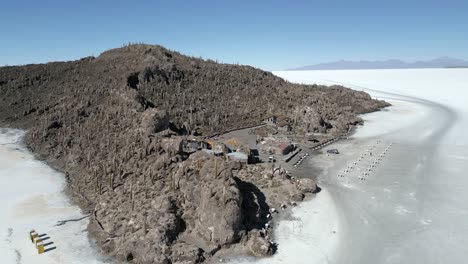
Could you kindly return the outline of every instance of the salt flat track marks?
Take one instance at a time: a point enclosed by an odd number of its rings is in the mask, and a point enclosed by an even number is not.
[[[13,227],[12,229],[11,227],[7,229],[7,238],[5,240],[6,242],[11,243],[11,237],[13,233]]]

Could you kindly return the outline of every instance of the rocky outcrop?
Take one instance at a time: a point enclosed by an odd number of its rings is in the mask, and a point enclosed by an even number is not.
[[[204,256],[204,252],[199,248],[193,245],[182,242],[181,242],[174,244],[172,247],[172,263],[175,264],[191,264],[200,263],[204,261],[205,260]]]
[[[158,133],[162,131],[166,130],[170,128],[170,119],[168,113],[165,111],[159,110],[155,108],[152,108],[147,110],[142,113],[142,122],[141,126],[143,131],[147,133]]]
[[[259,232],[255,231],[250,233],[248,238],[247,239],[246,245],[251,254],[258,257],[262,257],[274,254],[275,246]]]
[[[241,211],[242,202],[242,196],[238,186],[232,175],[231,170],[224,168],[220,168],[224,172],[219,172],[220,176],[216,177],[215,173],[211,174],[214,179],[208,180],[202,184],[201,191],[201,198],[200,205],[197,211],[198,217],[196,230],[203,238],[211,243],[218,245],[227,245],[231,244],[239,239],[239,232],[241,229],[242,219],[243,215]],[[212,164],[207,164],[211,169]]]
[[[315,182],[311,179],[303,178],[305,179],[299,179],[297,182],[297,186],[299,190],[305,193],[313,193],[317,190],[317,186]]]
[[[89,57],[76,61],[8,67],[0,67],[0,125],[28,129],[24,141],[33,152],[66,175],[69,193],[83,208],[91,213],[90,233],[104,252],[123,262],[146,263],[198,263],[214,254],[221,248],[226,249],[236,243],[245,245],[249,254],[261,256],[274,253],[274,245],[268,240],[265,228],[270,210],[302,200],[305,194],[314,191],[315,185],[309,181],[297,181],[275,172],[255,167],[235,166],[221,158],[215,158],[199,151],[189,155],[182,150],[181,144],[187,135],[207,136],[238,128],[258,125],[269,114],[283,114],[290,117],[294,125],[294,133],[306,133],[318,130],[325,133],[342,133],[348,129],[348,125],[359,121],[357,114],[373,111],[385,106],[385,102],[373,100],[366,94],[341,87],[308,86],[291,84],[267,72],[247,66],[220,64],[211,61],[187,57],[159,46],[143,45],[132,45],[103,52],[99,57]],[[186,242],[179,240],[181,235],[191,236],[197,242]]]

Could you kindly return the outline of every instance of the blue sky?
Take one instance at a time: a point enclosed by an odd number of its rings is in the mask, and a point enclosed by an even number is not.
[[[343,59],[350,60],[368,60],[396,58],[410,61],[446,56],[468,59],[468,1],[398,1],[339,1],[333,0],[299,1],[274,0],[264,1],[232,1],[174,0],[158,1],[78,0],[74,1],[64,0],[48,1],[0,0],[0,65],[11,65],[75,59],[90,55],[99,55],[102,51],[131,42],[141,42],[162,45],[189,55],[215,59],[223,62],[247,64],[269,70],[275,70]]]

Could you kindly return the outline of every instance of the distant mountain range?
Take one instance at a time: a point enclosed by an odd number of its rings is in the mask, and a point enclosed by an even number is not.
[[[463,60],[449,57],[442,57],[431,60],[425,61],[407,62],[400,60],[386,60],[368,61],[364,60],[358,61],[350,61],[342,60],[333,62],[310,65],[296,68],[286,69],[289,70],[329,70],[352,69],[401,69],[424,68],[449,68],[468,67],[468,61]]]

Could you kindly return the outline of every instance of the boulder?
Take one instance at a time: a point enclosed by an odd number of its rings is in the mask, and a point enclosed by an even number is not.
[[[145,131],[151,133],[156,133],[160,132],[169,128],[170,122],[169,116],[167,112],[163,110],[159,110],[155,108],[148,108],[143,112],[142,117],[141,126],[144,132]]]
[[[305,193],[312,193],[316,191],[317,187],[316,182],[311,179],[303,178],[305,179],[302,179],[298,180],[297,185],[299,189],[300,190]]]
[[[173,263],[183,263],[192,264],[199,263],[204,261],[203,250],[193,245],[183,242],[179,242],[181,243],[177,243],[172,246],[172,258]]]
[[[206,173],[203,177],[211,180],[203,182],[201,193],[200,205],[197,209],[198,220],[197,218],[196,230],[206,241],[216,245],[227,245],[233,243],[237,240],[243,219],[242,214],[242,195],[230,169],[219,166],[218,171],[221,176],[216,177],[212,169],[216,167],[211,159],[208,163],[207,161],[202,171]]]
[[[259,232],[249,232],[249,239],[246,244],[251,254],[257,257],[263,257],[268,256],[274,254],[275,250],[275,245],[271,243],[265,238],[261,236]]]

